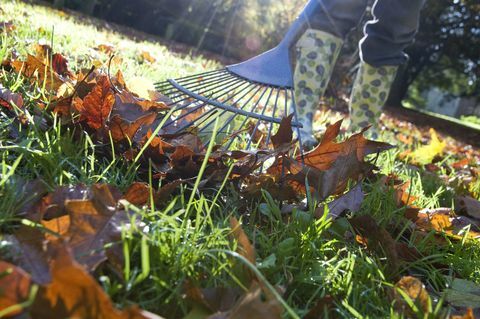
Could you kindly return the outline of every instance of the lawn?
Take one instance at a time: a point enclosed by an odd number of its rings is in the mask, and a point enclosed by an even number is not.
[[[164,174],[157,162],[158,148],[180,150],[178,137],[160,141],[152,134],[141,140],[118,138],[88,113],[86,94],[63,104],[61,84],[53,90],[58,73],[47,70],[35,80],[23,63],[29,54],[51,57],[57,52],[68,61],[68,69],[78,75],[73,95],[80,96],[85,88],[123,86],[145,99],[149,113],[162,105],[149,94],[157,81],[217,68],[221,63],[171,50],[140,35],[105,23],[42,6],[7,0],[0,5],[0,89],[0,270],[0,317],[20,315],[33,318],[155,318],[154,314],[167,318],[474,318],[473,313],[480,316],[480,154],[477,149],[429,129],[419,128],[391,117],[383,117],[385,128],[381,139],[396,147],[364,156],[357,164],[372,163],[378,167],[359,177],[347,179],[340,195],[332,191],[326,199],[295,194],[296,200],[283,198],[284,194],[254,172],[248,172],[250,180],[233,179],[235,169],[246,169],[237,162],[217,160],[212,142],[204,151],[191,155],[187,164],[168,154],[171,168]],[[328,112],[318,114],[317,128],[336,122],[342,115]],[[77,113],[73,120],[66,120],[61,106]],[[251,193],[244,190],[255,177],[260,181]],[[336,141],[353,140],[343,131]]]

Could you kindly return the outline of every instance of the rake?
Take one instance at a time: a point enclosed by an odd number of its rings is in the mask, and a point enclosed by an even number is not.
[[[320,0],[310,0],[291,26],[282,40],[275,48],[241,63],[227,66],[222,69],[175,79],[170,79],[156,84],[156,89],[169,99],[169,104],[174,110],[171,117],[163,125],[162,130],[171,133],[179,133],[194,127],[199,134],[206,133],[210,130],[217,117],[220,117],[220,127],[217,133],[227,135],[233,131],[241,129],[249,125],[245,148],[250,149],[255,143],[254,137],[261,131],[265,132],[265,145],[269,145],[273,128],[279,124],[282,118],[293,113],[292,128],[296,131],[299,145],[299,151],[302,152],[303,147],[299,132],[302,125],[298,120],[293,92],[292,49],[299,38],[308,27],[310,20],[319,9],[320,5]],[[225,148],[231,148],[237,135],[233,134]]]

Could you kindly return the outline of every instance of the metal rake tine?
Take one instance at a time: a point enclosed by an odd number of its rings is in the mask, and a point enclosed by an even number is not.
[[[225,103],[231,100],[239,94],[246,90],[247,89],[249,85],[246,86],[239,91],[232,95],[227,99],[222,102]],[[193,121],[191,122],[194,122],[198,120],[204,116],[205,115],[207,115],[205,113],[209,113],[214,110],[219,110],[216,108],[212,108]],[[244,82],[240,83],[240,84],[233,88],[228,88],[234,90],[241,86],[247,84]],[[195,107],[195,110],[197,110],[202,107],[209,104],[204,102],[205,103],[203,103],[197,107]],[[176,120],[180,119],[184,117],[189,114],[185,114],[181,116],[177,118],[176,119]],[[215,99],[225,94],[225,92],[217,97],[215,97]],[[193,112],[191,111],[187,112],[190,114]],[[201,124],[204,122],[200,123]]]
[[[253,138],[258,128],[261,121],[257,121],[253,131],[249,140],[246,147],[247,150],[250,149]],[[265,105],[261,113],[261,115],[264,115],[268,106],[270,99],[274,90],[272,87],[265,103]]]
[[[239,79],[237,78],[239,77],[235,77],[228,74],[227,76],[215,78],[210,80],[211,81],[204,81],[200,82],[197,86],[191,87],[181,85],[190,90],[194,89],[197,90],[201,89],[205,91],[208,88],[218,83],[224,86],[226,82],[231,82]],[[172,94],[168,92],[179,91],[178,90],[178,89],[174,87],[172,87],[167,92],[163,93],[168,96]],[[185,94],[181,91],[179,92],[184,94],[180,94],[177,96],[171,97],[169,98],[174,99],[180,96],[184,95]],[[229,78],[231,79],[227,81],[228,77]],[[169,81],[170,85],[172,84]]]
[[[223,101],[223,103],[225,103],[231,100],[239,94],[247,89],[249,85],[243,88],[243,89],[231,96],[226,100]],[[203,132],[209,125],[214,122],[216,117],[212,119],[211,122],[206,125],[199,130],[199,132]],[[228,112],[225,110],[221,113],[219,115],[217,111],[217,117],[222,115],[226,112]],[[249,93],[247,91],[241,98],[237,99],[238,100],[233,103],[235,103],[245,96],[245,95]],[[199,126],[205,122],[208,118],[198,124],[197,126]],[[212,108],[215,110],[220,110],[217,108]],[[223,130],[219,130],[220,133]],[[232,112],[235,114],[237,113]]]
[[[262,86],[266,89],[261,93],[261,95],[257,101],[254,104],[250,112],[254,112],[253,111],[259,104],[261,100],[267,91],[268,91],[269,87],[267,86]],[[246,122],[250,117],[248,116],[246,116],[241,125],[240,126],[240,127],[244,127]],[[229,143],[226,148],[228,149],[231,145],[233,142],[233,138]],[[261,86],[260,88],[262,88]]]
[[[200,74],[195,74],[183,77],[177,78],[177,81],[189,81],[196,80],[200,77],[208,78],[217,76],[217,74],[228,73],[223,69],[219,69],[221,70],[216,70],[207,72]],[[162,86],[168,86],[169,84],[168,80],[166,80],[160,83],[157,83],[156,88],[157,89]]]
[[[189,114],[184,114],[172,120],[166,122],[163,127],[166,127],[170,125],[176,121],[188,115]],[[222,93],[220,94],[219,94],[215,97],[210,98],[213,99],[215,99],[222,96],[223,95],[225,90],[229,88],[224,87],[213,93],[211,94],[216,94],[220,92]],[[238,84],[232,89],[235,89],[245,84],[245,82],[241,80],[237,80]],[[196,109],[200,109],[199,108],[204,106],[208,104],[204,102],[205,103],[200,104]],[[175,111],[179,111],[187,107],[185,106],[183,106],[179,108]],[[194,103],[196,102],[191,102],[190,105]],[[190,114],[192,113],[191,111]]]
[[[275,117],[276,112],[278,104],[279,96],[281,91],[278,88],[277,93],[275,100],[274,108],[272,113],[272,117]],[[270,124],[266,140],[266,143],[267,147],[270,141],[271,135],[271,134],[273,127],[274,123],[272,122],[270,122]]]
[[[300,131],[300,127],[297,126],[297,138],[299,143],[299,147],[300,155],[302,160],[302,164],[305,165],[304,157],[303,146]],[[296,105],[295,101],[294,94],[293,90],[290,90],[292,98],[291,104],[292,106],[295,121],[298,122],[298,118],[296,109]]]
[[[173,101],[170,103],[166,105],[168,106],[172,106],[170,105],[178,104],[191,98],[191,97],[186,94],[182,91],[177,88],[174,87],[170,90],[180,93],[173,97],[171,96],[168,97]],[[228,82],[224,82],[221,80],[218,81],[218,85],[216,85],[212,87],[213,84],[217,84],[217,82],[213,83],[211,83],[205,87],[201,87],[203,91],[200,91],[199,94],[205,94],[207,91],[216,89],[222,87],[227,83],[233,82],[236,81],[238,82],[238,78],[233,78]],[[183,105],[182,108],[183,108],[194,103],[196,101],[194,101],[186,105]],[[182,99],[176,99],[181,96],[186,96]]]
[[[221,92],[225,91],[227,89],[224,85],[225,83],[221,84],[219,84],[219,85],[215,87],[210,89],[219,89],[211,93],[212,95]],[[199,101],[193,100],[191,101],[178,107],[177,106],[176,111],[179,111],[186,108],[191,105],[198,102]],[[236,87],[243,85],[245,82],[240,79],[237,78],[235,82],[232,83],[235,83]],[[164,124],[164,127],[169,125],[172,123],[167,122],[165,126]],[[178,104],[178,101],[171,104]],[[203,94],[206,92],[202,92],[199,94]],[[189,97],[185,98],[187,99],[191,98]],[[201,104],[203,105],[207,104],[205,103]]]
[[[237,100],[232,103],[234,105],[240,102],[245,96],[253,91],[257,86],[255,83],[251,83],[247,86],[251,86],[251,89],[245,93],[242,97],[238,98]],[[202,132],[203,131],[205,127],[207,127],[212,124],[215,119],[214,119],[203,128],[198,132]],[[224,110],[218,115],[221,116],[228,112],[227,110]]]
[[[250,102],[258,93],[262,88],[262,86],[258,86],[258,88],[256,92],[251,96],[250,97],[242,106],[239,110],[244,110],[245,108]],[[231,122],[234,118],[234,116],[227,121],[225,123],[220,130],[221,131],[227,127]]]

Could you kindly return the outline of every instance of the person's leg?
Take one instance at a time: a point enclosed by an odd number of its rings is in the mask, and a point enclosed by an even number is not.
[[[357,130],[372,124],[374,133],[381,114],[381,110],[388,96],[392,82],[393,82],[399,65],[406,62],[409,57],[402,51],[413,42],[419,24],[420,12],[425,0],[377,0],[374,5],[372,11],[374,18],[366,24],[364,29],[365,37],[359,42],[360,49],[361,63],[352,91],[350,102],[351,130]]]
[[[349,31],[359,23],[366,9],[367,0],[318,0],[321,4],[321,10],[310,21],[310,26],[296,44],[297,51],[296,64],[294,76],[295,90],[295,102],[297,106],[297,113],[298,121],[302,123],[301,135],[302,143],[308,148],[313,147],[317,142],[313,135],[312,125],[314,114],[324,93],[343,43],[343,39]]]

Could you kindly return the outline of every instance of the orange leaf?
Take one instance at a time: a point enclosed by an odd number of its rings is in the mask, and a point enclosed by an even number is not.
[[[157,114],[155,113],[148,113],[132,121],[134,122],[129,122],[123,119],[118,115],[113,116],[109,124],[110,131],[115,142],[119,142],[125,139],[132,141],[134,136],[141,127],[152,124],[156,118]]]
[[[5,310],[10,307],[17,305],[27,300],[30,290],[31,284],[31,280],[30,276],[20,268],[6,262],[0,260],[0,310]],[[8,317],[16,315],[21,312],[21,308],[13,309],[8,315]]]
[[[110,87],[110,84],[107,76],[103,75],[98,80],[92,91],[86,95],[84,99],[77,97],[73,100],[73,105],[77,111],[81,114],[82,120],[86,120],[89,126],[94,129],[99,129],[105,126],[105,124],[109,116],[115,101],[114,95]]]
[[[112,302],[107,295],[93,278],[85,271],[83,267],[72,258],[70,250],[63,243],[51,244],[52,256],[51,269],[52,279],[51,283],[40,288],[30,312],[32,317],[40,319],[47,318],[72,318],[95,319],[101,318],[110,319],[119,319],[148,318],[137,308],[132,308],[121,311],[115,308]]]
[[[28,55],[26,62],[18,61],[13,61],[12,64],[13,67],[17,73],[22,73],[23,75],[31,80],[37,80],[39,86],[43,86],[45,83],[45,87],[49,90],[53,90],[57,91],[61,85],[67,81],[67,79],[61,78],[51,67],[32,55]]]
[[[232,230],[232,235],[238,243],[239,247],[239,253],[252,263],[254,266],[256,263],[255,250],[247,236],[243,230],[239,222],[235,217],[230,217],[230,226]]]

